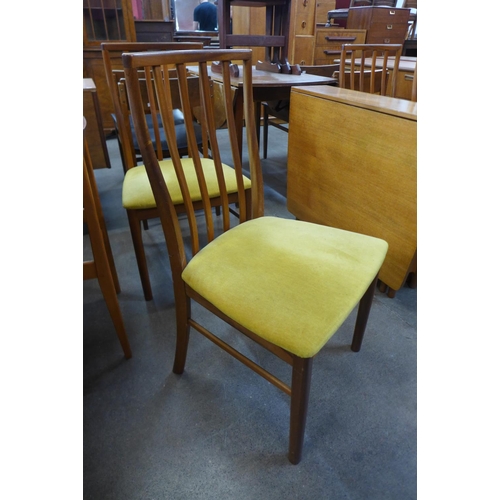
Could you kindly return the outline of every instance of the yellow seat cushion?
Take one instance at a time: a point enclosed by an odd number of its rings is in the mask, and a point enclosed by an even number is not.
[[[182,277],[187,284],[229,317],[266,340],[304,358],[313,357],[337,330],[355,307],[378,272],[386,255],[388,244],[381,239],[306,222],[270,217],[262,217],[244,223],[224,233],[193,257],[183,272]]]
[[[122,191],[122,204],[125,209],[145,209],[157,207],[156,205],[145,167],[141,165],[127,171],[124,179]],[[175,172],[172,160],[168,159],[159,162],[160,167],[172,198],[174,205],[183,203],[181,191]],[[192,158],[181,159],[192,201],[201,201],[201,195]],[[219,189],[213,160],[202,157],[201,162],[207,183],[208,192],[211,199],[220,195]],[[223,164],[224,177],[226,181],[226,187],[229,194],[237,192],[236,176],[233,168]],[[244,176],[244,189],[250,188],[251,180]]]

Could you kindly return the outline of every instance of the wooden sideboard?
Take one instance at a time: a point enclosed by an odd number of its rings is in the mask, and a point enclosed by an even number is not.
[[[395,292],[405,283],[409,272],[415,271],[417,238],[417,103],[406,100],[374,95],[328,86],[293,87],[291,93],[289,132],[287,195],[288,210],[299,219],[379,237],[390,243],[388,253],[379,275],[380,280]]]
[[[319,27],[319,24],[316,30],[316,38],[314,58],[314,64],[319,65],[332,64],[340,59],[341,50],[343,44],[351,43],[356,44],[361,44],[365,43],[366,35],[366,30],[347,29],[332,27]]]
[[[367,30],[366,43],[371,44],[403,44],[406,38],[408,32],[409,24],[410,9],[382,7],[354,7],[349,9],[347,23],[347,28],[354,29],[363,29]]]

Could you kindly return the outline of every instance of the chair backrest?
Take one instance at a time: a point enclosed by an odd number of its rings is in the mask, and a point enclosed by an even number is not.
[[[172,113],[173,106],[171,86],[173,81],[165,76],[169,66],[174,65],[177,71],[177,78],[174,82],[179,88],[184,116],[191,116],[193,104],[188,87],[189,74],[194,71],[198,72],[201,109],[200,124],[206,129],[210,145],[211,158],[200,158],[197,148],[194,126],[191,122],[186,122],[190,157],[182,159],[176,148],[171,149],[171,159],[165,161],[172,167],[183,197],[186,217],[189,228],[191,248],[194,255],[202,246],[200,233],[205,241],[212,241],[215,237],[214,221],[209,196],[214,187],[206,186],[207,169],[211,167],[220,197],[222,217],[217,220],[220,231],[227,231],[237,221],[231,220],[225,176],[234,175],[238,191],[239,222],[245,222],[247,213],[244,186],[245,180],[233,105],[233,93],[231,87],[230,64],[236,61],[242,62],[243,102],[251,187],[251,218],[263,215],[263,189],[253,103],[252,84],[252,50],[200,50],[142,53],[127,53],[123,55],[126,81],[134,124],[144,163],[156,202],[167,244],[175,289],[181,285],[180,273],[186,264],[186,254],[182,232],[170,194],[173,185],[172,178],[166,183],[150,138],[142,101],[140,79],[146,78],[148,91],[155,93],[167,139],[171,143],[175,143],[175,125]],[[216,108],[219,104],[215,97],[214,82],[210,76],[210,62],[217,62],[221,71],[216,77],[220,82],[227,128],[216,130],[215,122]],[[198,186],[202,203],[204,217],[196,217],[192,199],[193,185]],[[220,149],[219,141],[224,136],[228,138],[229,151]],[[190,179],[187,173],[188,167],[192,173]],[[198,228],[198,221],[203,228]]]
[[[165,134],[159,111],[158,103],[155,96],[148,91],[146,78],[140,78],[141,95],[143,99],[143,111],[149,117],[148,122],[152,140],[156,151],[157,157],[160,160],[170,156],[170,147],[167,147]],[[126,137],[125,141],[127,142],[126,148],[130,151],[133,147],[138,148],[137,140],[134,140],[131,134],[131,110],[125,80],[125,76],[123,71],[123,77],[119,79],[117,84],[120,101],[120,108],[121,114],[127,126],[122,135]],[[180,112],[181,104],[181,99],[177,85],[171,84],[173,106],[176,125],[176,136],[178,149],[185,156],[188,152],[188,147],[185,129],[185,122],[183,114]],[[189,91],[192,98],[192,107],[194,115],[190,118],[196,121],[201,103],[199,101],[199,78],[195,75],[191,75],[187,80]],[[206,139],[202,134],[197,134],[201,136],[204,154],[208,156],[208,145]],[[171,82],[177,79],[176,71],[171,69],[168,74]],[[136,166],[136,161],[131,165],[127,165],[126,170],[132,166]],[[135,150],[133,160],[137,158]]]
[[[107,42],[101,44],[102,53],[106,78],[111,97],[116,120],[117,130],[125,171],[137,164],[136,156],[133,144],[133,137],[129,119],[123,115],[123,109],[118,84],[120,80],[124,75],[123,65],[121,55],[127,52],[164,51],[177,50],[200,49],[204,46],[200,43],[180,42]]]
[[[344,44],[342,47],[339,74],[339,87],[375,94],[386,95],[388,86],[388,66],[389,56],[394,56],[394,63],[391,80],[391,89],[390,96],[394,97],[396,90],[397,75],[399,68],[399,63],[402,51],[402,44]]]

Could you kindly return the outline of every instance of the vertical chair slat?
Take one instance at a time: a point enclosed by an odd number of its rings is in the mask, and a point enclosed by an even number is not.
[[[159,161],[163,160],[163,150],[162,146],[158,120],[158,112],[156,104],[156,99],[153,90],[152,77],[150,72],[148,71],[145,76],[146,76],[146,83],[147,93],[149,97],[148,103],[153,125],[156,147],[157,157]],[[168,79],[168,74],[164,77]]]
[[[200,80],[200,96],[202,104],[203,113],[202,114],[207,134],[211,147],[212,158],[214,162],[219,189],[222,205],[223,229],[226,232],[230,227],[229,203],[227,191],[223,173],[219,147],[216,130],[215,119],[215,112],[213,104],[213,82],[208,78],[207,64],[203,62],[200,66],[199,76]]]
[[[202,204],[206,223],[208,242],[214,240],[214,228],[212,210],[206,181],[199,154],[197,154],[197,143],[193,123],[191,120],[186,120],[186,132],[188,140],[189,153],[192,158],[202,199]],[[185,65],[181,64],[176,66],[177,68],[179,87],[181,97],[182,109],[184,116],[192,116],[192,110],[190,102],[189,90],[187,82],[187,71]]]
[[[260,164],[260,158],[255,119],[255,115],[251,106],[244,106],[244,116],[246,127],[248,152],[250,168],[250,176],[252,181],[251,190],[252,195],[251,198],[252,205],[251,218],[256,218],[264,215],[264,189],[262,171]],[[252,74],[252,60],[243,60],[244,102],[253,103]]]
[[[246,202],[244,194],[243,175],[242,169],[241,154],[238,143],[238,139],[236,131],[235,117],[233,112],[232,112],[233,100],[230,81],[230,61],[223,62],[222,70],[224,78],[223,89],[224,99],[227,121],[227,128],[229,135],[233,164],[236,172],[237,186],[239,198],[239,216],[240,222],[244,222],[246,219]],[[251,125],[246,121],[246,128]]]
[[[163,68],[160,66],[152,67],[155,84],[154,86],[167,141],[170,144],[176,144],[171,85],[170,78],[164,77]],[[171,151],[171,157],[181,191],[183,199],[190,230],[193,255],[199,251],[199,240],[198,229],[194,209],[189,190],[182,166],[179,151],[174,146]]]

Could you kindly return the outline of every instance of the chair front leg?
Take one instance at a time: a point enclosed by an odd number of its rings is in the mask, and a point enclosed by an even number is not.
[[[361,347],[369,315],[378,278],[377,275],[363,296],[359,303],[357,316],[354,333],[351,346],[351,350],[358,353]]]
[[[289,450],[288,458],[293,465],[298,464],[301,460],[304,438],[309,397],[313,358],[303,358],[295,357],[293,364],[291,395],[290,427]]]

